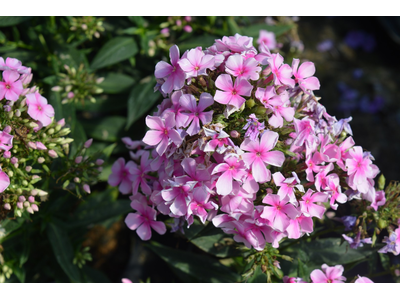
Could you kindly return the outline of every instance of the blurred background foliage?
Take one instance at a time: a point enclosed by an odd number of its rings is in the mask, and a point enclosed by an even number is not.
[[[41,93],[54,106],[57,120],[64,118],[71,129],[72,145],[71,156],[89,137],[94,139],[90,152],[102,151],[106,160],[97,185],[92,187],[91,196],[84,198],[77,198],[63,191],[52,191],[38,214],[14,220],[9,219],[0,224],[0,272],[11,282],[121,282],[121,277],[129,277],[132,281],[169,282],[265,282],[267,274],[259,269],[251,269],[251,260],[242,259],[247,250],[232,247],[232,239],[213,229],[196,223],[188,230],[186,239],[179,233],[154,236],[152,243],[143,243],[122,222],[130,210],[129,200],[107,185],[112,163],[119,157],[130,157],[120,138],[142,139],[146,129],[144,119],[161,101],[160,93],[154,93],[155,79],[153,75],[156,63],[163,59],[169,62],[169,48],[176,43],[182,56],[184,51],[198,46],[209,47],[217,39],[237,33],[250,36],[257,40],[260,30],[273,31],[282,45],[280,50],[290,65],[293,57],[314,61],[317,70],[316,75],[321,80],[321,91],[317,92],[330,114],[341,118],[353,115],[352,126],[356,143],[371,151],[378,165],[388,180],[399,178],[397,154],[400,150],[399,134],[400,108],[397,99],[399,84],[397,55],[399,49],[398,18],[310,17],[306,18],[224,17],[147,17],[133,16],[129,17],[0,17],[0,56],[18,58],[25,66],[32,67],[33,83],[40,87]],[[333,255],[328,251],[340,241],[330,236],[324,241],[314,239],[302,242],[302,258],[287,266],[285,275],[307,276],[313,267],[318,267]],[[366,260],[366,248],[331,263],[353,265]],[[280,281],[283,273],[272,263],[282,256],[271,249],[263,259],[270,260],[273,280]],[[313,247],[320,249],[320,257],[310,257],[309,251]],[[376,254],[376,266],[387,264],[387,260]],[[287,244],[284,248],[289,256],[293,251],[293,245]]]

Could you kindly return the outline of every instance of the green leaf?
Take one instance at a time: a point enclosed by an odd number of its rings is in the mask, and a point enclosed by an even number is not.
[[[118,193],[117,189],[112,188],[107,190],[103,192],[94,194],[87,198],[87,200],[83,204],[79,206],[74,216],[69,219],[68,224],[68,229],[75,229],[79,227],[84,227],[102,222],[114,217],[122,216],[132,211],[130,204],[131,201],[123,199],[116,200]]]
[[[140,27],[144,27],[146,23],[146,21],[143,17],[139,16],[128,16],[129,20],[136,25]]]
[[[151,107],[156,103],[160,96],[160,93],[154,92],[154,88],[156,81],[154,77],[152,77],[149,82],[136,85],[132,90],[129,96],[128,101],[128,112],[127,121],[125,129],[127,130],[132,124],[150,110]]]
[[[102,120],[90,121],[85,120],[81,122],[86,131],[87,135],[93,138],[104,141],[111,142],[117,142],[119,139],[119,135],[123,128],[126,123],[126,118],[119,116],[110,116],[100,119]]]
[[[217,228],[210,223],[206,226],[203,225],[204,229],[199,232],[194,238],[190,239],[191,244],[192,243],[202,250],[208,253],[216,256],[222,258],[236,256],[240,256],[241,252],[234,248],[235,243],[230,235],[223,233],[221,229]]]
[[[287,32],[295,26],[294,24],[274,25],[260,24],[256,24],[246,27],[242,28],[243,35],[247,36],[252,37],[256,40],[259,36],[260,30],[266,30],[270,32],[273,32],[277,37]]]
[[[205,283],[209,282],[213,283],[232,282],[230,283],[239,282],[240,276],[227,267],[223,265],[217,260],[211,257],[197,254],[186,251],[170,248],[155,242],[151,242],[151,244],[146,244],[154,253],[163,259],[180,278],[183,282],[201,282]]]
[[[184,41],[179,44],[180,54],[184,53],[184,51],[192,49],[197,47],[200,46],[204,49],[209,46],[214,44],[215,40],[216,39],[220,39],[221,37],[206,34],[204,35],[197,36],[186,41]]]
[[[258,265],[255,270],[252,276],[250,277],[249,278],[247,282],[250,283],[266,283],[267,281],[267,276],[266,274],[262,272],[261,267],[262,266]]]
[[[127,75],[120,73],[107,73],[107,75],[104,80],[100,85],[99,83],[99,87],[102,88],[104,93],[115,94],[122,92],[128,88],[133,84],[135,80],[131,77]]]
[[[33,17],[29,16],[1,16],[0,19],[0,27],[2,27],[13,26],[26,21]]]
[[[107,42],[99,51],[93,60],[90,67],[93,70],[99,69],[116,63],[127,59],[133,56],[138,52],[138,48],[134,39],[130,37],[115,37]]]
[[[47,235],[57,261],[70,280],[77,283],[81,281],[79,270],[77,266],[73,264],[73,260],[74,256],[72,245],[70,241],[66,231],[54,223],[49,223],[47,227]]]
[[[17,218],[14,220],[10,219],[6,219],[1,222],[0,223],[0,242],[3,242],[7,236],[8,235],[14,231],[21,227],[25,220],[22,216],[21,218]],[[4,229],[4,233],[3,231]]]

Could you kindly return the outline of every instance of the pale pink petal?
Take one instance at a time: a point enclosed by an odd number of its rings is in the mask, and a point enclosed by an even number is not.
[[[313,75],[314,75],[315,71],[315,67],[314,63],[310,62],[306,62],[302,63],[298,70],[298,77],[303,78],[307,78]]]
[[[285,161],[285,156],[282,152],[278,151],[269,151],[271,152],[264,153],[262,156],[263,161],[270,165],[280,167],[282,166],[284,161]]]
[[[158,233],[161,235],[165,234],[166,232],[166,227],[164,223],[160,221],[150,221],[150,225],[152,229],[153,229]]]
[[[313,283],[326,283],[328,282],[328,278],[326,276],[321,270],[317,269],[313,271],[312,271],[310,275],[310,277]]]
[[[134,230],[138,228],[144,221],[145,220],[144,217],[136,213],[129,213],[125,219],[125,223],[129,229]]]
[[[150,130],[146,132],[145,136],[142,141],[148,145],[153,146],[157,145],[163,139],[164,135],[165,134],[161,131],[155,130]]]
[[[136,231],[139,237],[144,241],[146,241],[150,239],[152,234],[151,235],[151,230],[150,226],[148,222],[144,222]]]

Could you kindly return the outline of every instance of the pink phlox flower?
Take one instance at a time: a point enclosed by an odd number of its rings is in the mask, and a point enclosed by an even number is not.
[[[274,105],[276,105],[281,104],[282,100],[281,100],[279,95],[276,94],[276,91],[274,86],[267,86],[266,88],[262,88],[258,87],[255,93],[255,97],[262,103],[263,103],[266,108],[270,108]]]
[[[175,128],[175,118],[174,114],[170,113],[165,116],[165,118],[161,118],[156,116],[146,116],[146,124],[151,130],[147,131],[145,137],[143,138],[143,142],[149,145],[153,146],[157,145],[156,150],[159,155],[162,155],[166,150],[168,146],[171,142],[178,146],[182,143],[182,138],[178,132]]]
[[[235,241],[240,243],[244,243],[246,247],[250,249],[253,247],[260,252],[264,249],[266,242],[264,235],[262,232],[262,230],[253,224],[248,222],[232,221],[232,228],[226,227],[222,230],[228,234],[232,234]]]
[[[315,192],[314,194],[314,190],[308,189],[306,193],[302,196],[302,201],[298,202],[300,203],[300,209],[301,211],[305,216],[316,217],[320,219],[322,218],[326,208],[323,206],[316,203],[323,202],[327,202],[328,200],[328,196],[326,193],[320,192]]]
[[[231,193],[233,186],[232,181],[235,180],[241,182],[242,177],[246,175],[245,167],[243,162],[238,155],[234,154],[229,154],[224,157],[225,163],[220,163],[213,169],[212,174],[223,173],[219,177],[216,183],[217,193],[220,195],[227,195]]]
[[[246,79],[242,78],[237,78],[233,84],[231,75],[226,74],[222,74],[218,76],[215,82],[215,86],[221,90],[217,90],[214,97],[214,100],[219,103],[232,106],[238,109],[244,104],[246,100],[241,96],[247,96],[247,97],[251,96],[251,92],[253,87]]]
[[[205,188],[201,187],[200,187],[193,189],[193,196],[191,201],[188,206],[187,216],[188,215],[194,215],[198,216],[203,224],[204,224],[208,216],[208,212],[205,210],[218,210],[218,205],[212,201],[209,201],[210,195]]]
[[[134,150],[143,148],[146,146],[141,140],[135,141],[137,140],[133,141],[130,137],[123,137],[121,140],[129,150]]]
[[[292,88],[294,87],[295,83],[295,81],[291,78],[293,74],[292,72],[292,68],[287,64],[283,64],[284,59],[283,58],[279,53],[275,54],[271,54],[271,58],[268,59],[269,64],[271,68],[271,70],[274,76],[274,84],[277,85],[286,85]]]
[[[186,58],[182,58],[178,63],[179,65],[185,73],[186,79],[199,76],[200,75],[207,75],[206,69],[212,68],[214,65],[214,55],[204,54],[200,46],[196,48],[192,49],[187,53]]]
[[[372,280],[366,277],[361,277],[363,276],[358,275],[358,277],[355,282],[356,283],[375,283]]]
[[[130,170],[137,165],[132,161],[128,161],[125,165],[125,159],[121,157],[116,161],[114,163],[111,169],[112,173],[110,175],[108,179],[108,183],[112,186],[119,186],[119,191],[124,194],[130,194],[132,191],[133,175]]]
[[[258,137],[261,131],[262,132],[263,132],[265,128],[264,122],[260,123],[257,118],[255,114],[254,113],[249,115],[249,119],[246,119],[247,122],[246,125],[241,129],[246,130],[245,137],[245,138],[249,138],[251,140],[255,141]]]
[[[281,93],[278,98],[275,99],[279,101],[276,101],[272,102],[272,101],[266,106],[268,107],[272,110],[273,114],[269,119],[268,122],[272,127],[277,128],[281,128],[283,125],[283,118],[288,122],[294,121],[293,120],[295,112],[294,108],[290,106],[290,101],[287,93]]]
[[[185,125],[188,119],[188,115],[184,113],[186,109],[181,105],[179,101],[182,96],[184,95],[182,91],[176,91],[172,93],[171,98],[172,106],[163,111],[163,115],[167,113],[171,112],[175,114],[175,127],[178,128],[182,128],[186,126],[187,125]]]
[[[310,62],[306,62],[302,63],[300,67],[298,67],[299,65],[300,60],[298,59],[293,59],[292,64],[292,66],[293,74],[295,78],[295,82],[299,84],[300,88],[305,92],[308,93],[307,89],[308,90],[318,90],[320,87],[320,83],[317,77],[313,76],[315,72],[315,67],[314,63]]]
[[[52,123],[52,117],[53,119],[55,113],[53,108],[52,105],[48,104],[47,99],[43,97],[37,92],[29,94],[25,95],[27,100],[26,102],[28,106],[28,111],[27,111],[29,115],[32,119],[37,120],[41,122],[43,126],[47,126]]]
[[[297,209],[289,202],[287,197],[281,199],[281,196],[273,194],[267,194],[262,201],[263,203],[271,205],[269,206],[265,206],[261,217],[270,221],[273,228],[283,233],[290,224],[290,219],[295,219],[299,213]]]
[[[311,157],[311,154],[306,157],[305,163],[307,167],[305,171],[307,175],[306,177],[307,181],[312,182],[316,181],[315,180],[314,177],[314,173],[318,173],[321,169],[322,166],[319,166],[319,164],[323,163],[322,157],[321,156],[319,152],[315,152]]]
[[[204,112],[205,109],[213,104],[214,100],[212,96],[208,93],[203,92],[201,95],[197,106],[196,98],[192,95],[186,94],[182,96],[179,101],[180,105],[187,111],[190,111],[190,113],[183,112],[182,114],[187,116],[186,122],[184,126],[190,126],[186,131],[191,136],[198,134],[201,128],[200,125],[200,119],[203,124],[209,124],[212,120],[213,111]]]
[[[331,267],[330,268],[327,264],[323,264],[321,268],[322,268],[322,271],[318,269],[315,270],[311,272],[310,277],[313,283],[343,283],[346,279],[346,277],[342,276],[344,269],[342,265],[338,265]]]
[[[132,281],[130,279],[126,278],[122,278],[121,281],[123,283],[132,283]]]
[[[125,222],[128,228],[132,230],[136,230],[137,233],[140,238],[145,241],[150,239],[152,234],[150,229],[154,230],[161,235],[166,234],[166,228],[165,224],[161,221],[156,221],[156,214],[157,214],[156,210],[150,207],[145,204],[135,200],[130,203],[132,208],[138,212],[134,213],[129,213],[125,219]]]
[[[228,213],[229,216],[231,216],[237,220],[244,214],[248,214],[252,212],[254,208],[253,202],[249,199],[239,196],[234,196],[226,195],[228,196],[223,196],[221,199],[220,207],[221,211]]]
[[[235,34],[234,36],[228,36],[230,37],[224,36],[221,41],[220,39],[215,40],[215,46],[217,47],[218,51],[227,51],[229,50],[235,53],[240,53],[254,49],[253,42],[253,38],[251,37],[243,36],[239,34]]]
[[[169,94],[174,90],[178,90],[182,88],[185,82],[185,72],[181,68],[179,64],[178,65],[180,55],[178,46],[174,45],[170,48],[170,55],[171,65],[163,61],[161,61],[156,65],[155,70],[155,74],[154,72],[156,78],[164,78],[165,82],[161,85],[161,89],[164,93]]]
[[[359,146],[355,146],[349,151],[351,158],[346,159],[346,166],[349,177],[349,184],[351,188],[356,189],[365,194],[368,190],[368,178],[373,178],[374,171],[371,166],[372,164],[371,160],[368,157],[364,158],[362,148]]]
[[[327,185],[325,189],[327,191],[330,193],[330,205],[332,209],[336,210],[338,206],[339,205],[334,202],[336,201],[342,204],[347,202],[347,196],[343,193],[341,191],[340,181],[339,176],[335,173],[334,173],[327,176]]]
[[[371,207],[372,207],[377,211],[379,206],[381,206],[385,205],[386,201],[385,192],[383,191],[376,191],[376,195],[374,200],[376,201],[372,202]]]
[[[19,96],[20,96],[23,90],[23,85],[21,80],[19,80],[20,76],[18,72],[10,70],[7,70],[3,72],[3,81],[0,82],[0,101],[4,98],[11,101],[15,101],[18,100]]]
[[[4,60],[1,56],[0,59],[0,70],[6,71],[7,70],[15,71],[21,74],[27,74],[31,72],[31,68],[28,68],[24,66],[22,66],[22,62],[17,59],[13,58],[7,57],[5,61]]]
[[[204,128],[205,135],[208,137],[211,137],[211,140],[207,142],[205,146],[203,151],[206,152],[213,152],[215,151],[220,154],[224,153],[227,149],[228,146],[233,146],[233,144],[229,137],[231,136],[222,130],[219,132],[206,128]]]
[[[261,43],[259,46],[259,52],[255,57],[256,60],[258,61],[263,65],[268,65],[268,59],[272,58],[271,57],[271,53],[270,50],[265,43]]]
[[[389,235],[389,237],[384,237],[383,242],[384,243],[386,243],[386,245],[377,252],[381,253],[385,253],[390,252],[397,256],[398,255],[400,254],[400,228],[397,228],[396,230]]]
[[[321,166],[320,171],[315,177],[315,183],[314,183],[316,188],[320,193],[322,187],[322,189],[326,189],[327,187],[328,173],[334,169],[333,163],[329,163],[329,164],[325,166]]]
[[[351,249],[356,249],[359,247],[363,247],[363,244],[372,244],[372,238],[360,239],[361,233],[361,231],[359,231],[354,239],[344,234],[342,234],[342,236],[349,244]]]
[[[283,279],[283,283],[308,283],[302,279],[303,278],[297,277],[292,277],[284,276]]]
[[[252,174],[252,173],[251,169],[247,169],[247,175],[244,176],[243,181],[243,185],[242,187],[246,192],[251,193],[257,193],[259,189],[259,185],[255,180]]]
[[[275,39],[275,34],[266,30],[260,30],[259,35],[259,39],[258,37],[257,43],[260,45],[264,44],[266,46],[270,49],[275,49],[277,46],[276,37]]]
[[[278,133],[269,130],[264,132],[259,140],[252,141],[251,139],[246,138],[243,142],[240,147],[242,150],[249,151],[241,155],[243,160],[248,168],[252,167],[251,168],[253,177],[256,181],[261,183],[269,181],[271,178],[271,174],[270,170],[266,168],[266,164],[271,165],[278,167],[281,167],[285,159],[284,154],[280,151],[270,151],[275,147],[279,137]]]
[[[355,144],[355,143],[352,137],[349,137],[343,141],[339,146],[340,151],[341,155],[341,159],[336,162],[341,169],[345,171],[347,170],[345,164],[345,163],[347,159],[351,159],[352,157],[349,151]]]
[[[5,151],[9,151],[13,146],[13,135],[11,135],[3,130],[4,131],[0,131],[0,149]]]
[[[10,179],[7,174],[3,171],[2,170],[0,166],[0,193],[3,193],[7,188],[10,184]]]
[[[162,104],[157,105],[157,111],[153,113],[153,116],[158,116],[163,117],[164,113],[169,112],[173,105],[173,101],[171,100],[172,96],[171,94],[171,98],[166,98],[160,103]],[[172,94],[179,93],[183,94],[184,93],[180,90],[175,92]]]
[[[155,178],[146,174],[151,171],[152,171],[150,165],[151,161],[149,158],[149,153],[147,150],[146,153],[145,151],[141,157],[140,163],[141,164],[136,166],[136,165],[131,167],[130,171],[133,184],[132,189],[132,194],[136,194],[140,186],[142,192],[147,195],[151,194],[152,190],[149,184],[148,180],[152,180]]]
[[[304,233],[309,233],[313,232],[313,221],[311,217],[308,217],[300,213],[300,215],[294,219],[290,219],[289,224],[286,229],[286,232],[288,236],[288,238],[293,239],[297,239],[304,235]]]
[[[278,230],[274,230],[274,229],[270,227],[266,227],[269,229],[263,231],[266,241],[267,242],[271,244],[273,248],[279,248],[279,242],[285,237],[287,237],[286,230],[285,232],[281,232]]]
[[[210,175],[209,171],[205,168],[201,168],[198,164],[195,159],[191,158],[184,158],[181,164],[186,174],[188,175],[189,179],[188,181],[197,181],[196,187],[197,186],[201,185],[202,182],[210,180],[211,175]]]
[[[225,69],[226,73],[230,74],[238,78],[243,78],[247,80],[251,79],[252,80],[259,80],[259,75],[261,68],[258,61],[251,57],[245,60],[243,56],[239,54],[235,54],[230,56],[227,60],[225,64]]]
[[[281,172],[277,172],[272,175],[275,185],[280,187],[277,194],[282,198],[287,198],[289,202],[290,202],[297,207],[298,203],[294,193],[294,189],[295,187],[300,191],[304,193],[304,189],[303,185],[301,185],[300,181],[296,173],[292,172],[293,177],[285,178],[282,174]]]
[[[314,127],[315,127],[315,123],[313,120],[309,119],[307,117],[301,120],[295,118],[293,119],[295,128],[295,131],[297,135],[295,139],[292,144],[293,145],[298,146],[302,146],[305,142],[308,139],[313,136],[315,136]]]
[[[187,214],[187,207],[192,198],[192,191],[197,182],[195,181],[187,181],[184,183],[179,181],[179,178],[174,179],[178,181],[173,181],[169,180],[171,187],[167,189],[162,190],[161,194],[164,200],[170,203],[170,209],[173,214],[177,216],[183,216]]]

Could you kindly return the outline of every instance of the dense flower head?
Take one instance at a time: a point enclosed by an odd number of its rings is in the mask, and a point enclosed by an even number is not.
[[[159,81],[157,87],[165,98],[154,114],[146,117],[146,123],[149,128],[141,143],[124,138],[124,142],[131,153],[132,167],[126,168],[127,163],[121,158],[117,161],[109,180],[112,185],[122,187],[120,170],[124,169],[127,187],[123,192],[129,192],[136,201],[138,197],[152,209],[152,222],[160,215],[175,219],[174,232],[185,223],[190,227],[196,218],[203,223],[210,222],[226,233],[232,234],[235,241],[260,251],[268,244],[276,248],[284,238],[297,239],[314,231],[313,217],[322,219],[327,208],[324,203],[335,211],[342,204],[354,198],[348,195],[355,194],[371,202],[374,209],[384,204],[384,193],[375,191],[374,179],[380,171],[373,163],[370,155],[354,142],[350,125],[351,118],[339,120],[328,114],[313,92],[320,88],[314,63],[293,59],[291,67],[281,54],[271,52],[277,45],[272,33],[260,32],[259,51],[254,47],[252,38],[237,34],[217,40],[207,48],[196,47],[187,51],[180,57],[178,45],[170,48],[170,64],[162,61],[155,66],[155,76]],[[341,281],[340,267],[325,267],[324,271],[316,272],[316,278]],[[138,234],[147,239],[149,235],[141,230]],[[136,203],[137,215],[143,215]],[[368,236],[360,242],[368,242]],[[359,244],[357,237],[352,243]],[[145,225],[147,231],[152,226]]]

